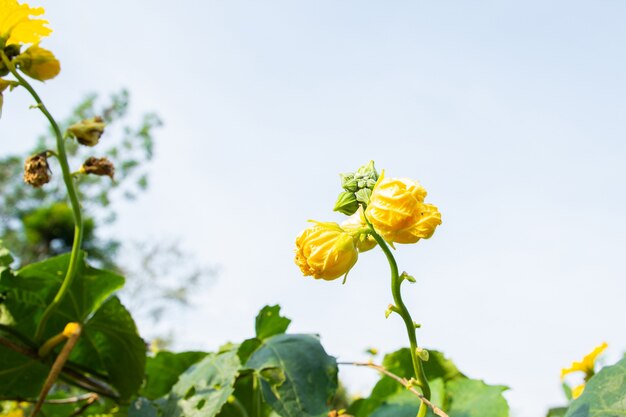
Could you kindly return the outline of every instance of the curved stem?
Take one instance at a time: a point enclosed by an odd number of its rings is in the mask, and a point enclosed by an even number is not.
[[[70,286],[78,268],[79,253],[83,235],[83,223],[81,210],[75,183],[72,177],[69,165],[63,136],[57,123],[48,110],[39,96],[30,84],[17,71],[4,52],[0,49],[0,56],[4,64],[23,87],[28,91],[35,100],[39,109],[48,120],[54,131],[56,137],[57,153],[57,158],[60,164],[63,178],[68,194],[73,214],[75,227],[74,233],[74,237],[68,269],[65,276],[62,284],[54,298],[45,310],[38,324],[35,336],[35,341],[40,341],[43,335],[46,323],[54,311],[61,302]]]
[[[397,263],[389,247],[385,241],[374,229],[368,219],[365,219],[370,227],[372,235],[386,256],[391,270],[391,281],[392,293],[397,313],[401,316],[405,324],[410,344],[410,352],[417,384],[421,389],[426,398],[430,399],[431,393],[421,360],[417,355],[417,344],[415,328],[415,324],[406,306],[403,301],[401,293],[401,285],[403,280],[399,275]]]

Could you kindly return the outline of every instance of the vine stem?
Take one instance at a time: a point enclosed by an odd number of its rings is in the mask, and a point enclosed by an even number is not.
[[[430,400],[431,394],[430,390],[421,359],[417,355],[417,350],[418,346],[416,337],[415,324],[406,306],[403,301],[401,293],[401,287],[403,279],[399,274],[397,263],[385,240],[377,233],[372,225],[366,217],[366,221],[370,228],[370,232],[383,251],[388,261],[391,272],[391,286],[392,294],[395,305],[394,311],[398,313],[402,318],[405,324],[410,344],[410,353],[412,360],[416,380],[416,384],[420,387],[425,398]],[[422,416],[422,407],[420,407],[420,412],[419,417]]]
[[[68,269],[60,288],[52,301],[46,308],[38,324],[35,334],[35,340],[39,342],[42,338],[46,323],[63,299],[69,288],[77,271],[78,266],[79,254],[83,236],[83,220],[76,185],[71,174],[69,165],[63,136],[57,123],[50,113],[37,93],[24,77],[21,76],[4,52],[0,49],[0,56],[4,64],[18,81],[31,95],[37,103],[37,108],[42,112],[49,122],[52,127],[56,137],[57,153],[57,158],[61,167],[63,179],[67,190],[73,214],[75,227],[74,232],[74,236]]]

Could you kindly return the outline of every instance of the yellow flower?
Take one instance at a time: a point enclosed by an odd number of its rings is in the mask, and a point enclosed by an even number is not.
[[[356,212],[341,223],[341,228],[354,237],[357,248],[360,252],[364,252],[374,248],[377,244],[376,240],[368,233],[370,230],[365,220],[363,209],[361,205]]]
[[[595,362],[598,356],[608,347],[608,343],[602,343],[602,344],[594,348],[592,352],[587,355],[583,357],[582,361],[577,361],[573,362],[571,366],[567,368],[562,369],[561,374],[561,380],[568,374],[580,371],[584,373],[586,378],[590,378],[594,373]]]
[[[305,276],[312,276],[317,279],[333,280],[347,274],[357,261],[358,253],[354,238],[335,223],[314,222],[315,224],[304,230],[296,239],[296,252],[295,261]]]
[[[32,19],[31,16],[38,16],[44,14],[44,9],[40,7],[32,8],[26,4],[20,4],[15,0],[0,0],[0,47],[13,44],[25,44],[36,43],[40,41],[42,37],[48,36],[53,31],[47,27],[48,21],[41,19]]]
[[[37,45],[33,45],[26,50],[26,51],[15,58],[15,64],[19,66],[20,70],[30,77],[39,81],[43,81],[51,79],[57,76],[60,71],[60,63],[56,58],[52,52]]]
[[[15,410],[10,410],[0,414],[0,417],[24,417],[24,411],[21,409],[13,409]]]
[[[388,243],[415,243],[420,239],[426,239],[432,236],[437,226],[441,224],[441,215],[435,205],[423,203],[427,194],[425,189],[417,181],[403,178],[385,178],[383,170],[372,192],[365,214],[376,230]]]

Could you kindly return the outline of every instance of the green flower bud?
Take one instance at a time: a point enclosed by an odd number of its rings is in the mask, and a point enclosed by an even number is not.
[[[370,180],[374,180],[374,183],[378,178],[378,174],[374,166],[374,161],[370,161],[368,164],[361,167],[357,170],[355,174],[355,178],[362,179]]]
[[[369,202],[372,191],[371,190],[367,188],[362,188],[364,189],[361,189],[355,193],[355,197],[358,202],[367,205]]]
[[[354,178],[354,174],[352,173],[348,173],[344,174],[340,174],[341,180],[341,185],[344,190],[351,192],[356,192],[358,189],[357,182]]]
[[[352,215],[358,210],[359,204],[355,196],[352,192],[345,191],[340,194],[333,210],[340,212],[347,215]]]
[[[421,348],[417,347],[419,348],[416,348],[416,353],[417,355],[422,361],[427,362],[429,359],[429,354],[428,350]]]

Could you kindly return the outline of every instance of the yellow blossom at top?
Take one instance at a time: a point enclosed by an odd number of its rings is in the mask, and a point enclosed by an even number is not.
[[[30,44],[39,42],[41,38],[49,35],[53,31],[47,27],[48,21],[41,19],[34,19],[30,16],[39,16],[44,13],[44,9],[40,7],[33,8],[25,4],[20,4],[15,0],[0,0],[0,47],[13,44]]]
[[[347,274],[357,261],[358,253],[354,238],[337,224],[329,222],[314,222],[314,225],[304,230],[296,239],[296,251],[295,262],[305,276],[312,276],[317,279],[333,280]]]
[[[608,347],[608,343],[602,343],[602,344],[594,348],[592,352],[583,357],[582,361],[577,361],[573,362],[571,366],[567,368],[562,369],[561,374],[561,380],[568,374],[576,372],[583,372],[586,377],[591,377],[594,373],[595,363],[598,356]]]
[[[425,189],[416,181],[404,178],[386,178],[383,171],[372,191],[365,214],[376,230],[388,243],[415,243],[420,239],[425,239],[431,237],[437,226],[441,224],[441,215],[435,205],[423,203],[427,194]]]

